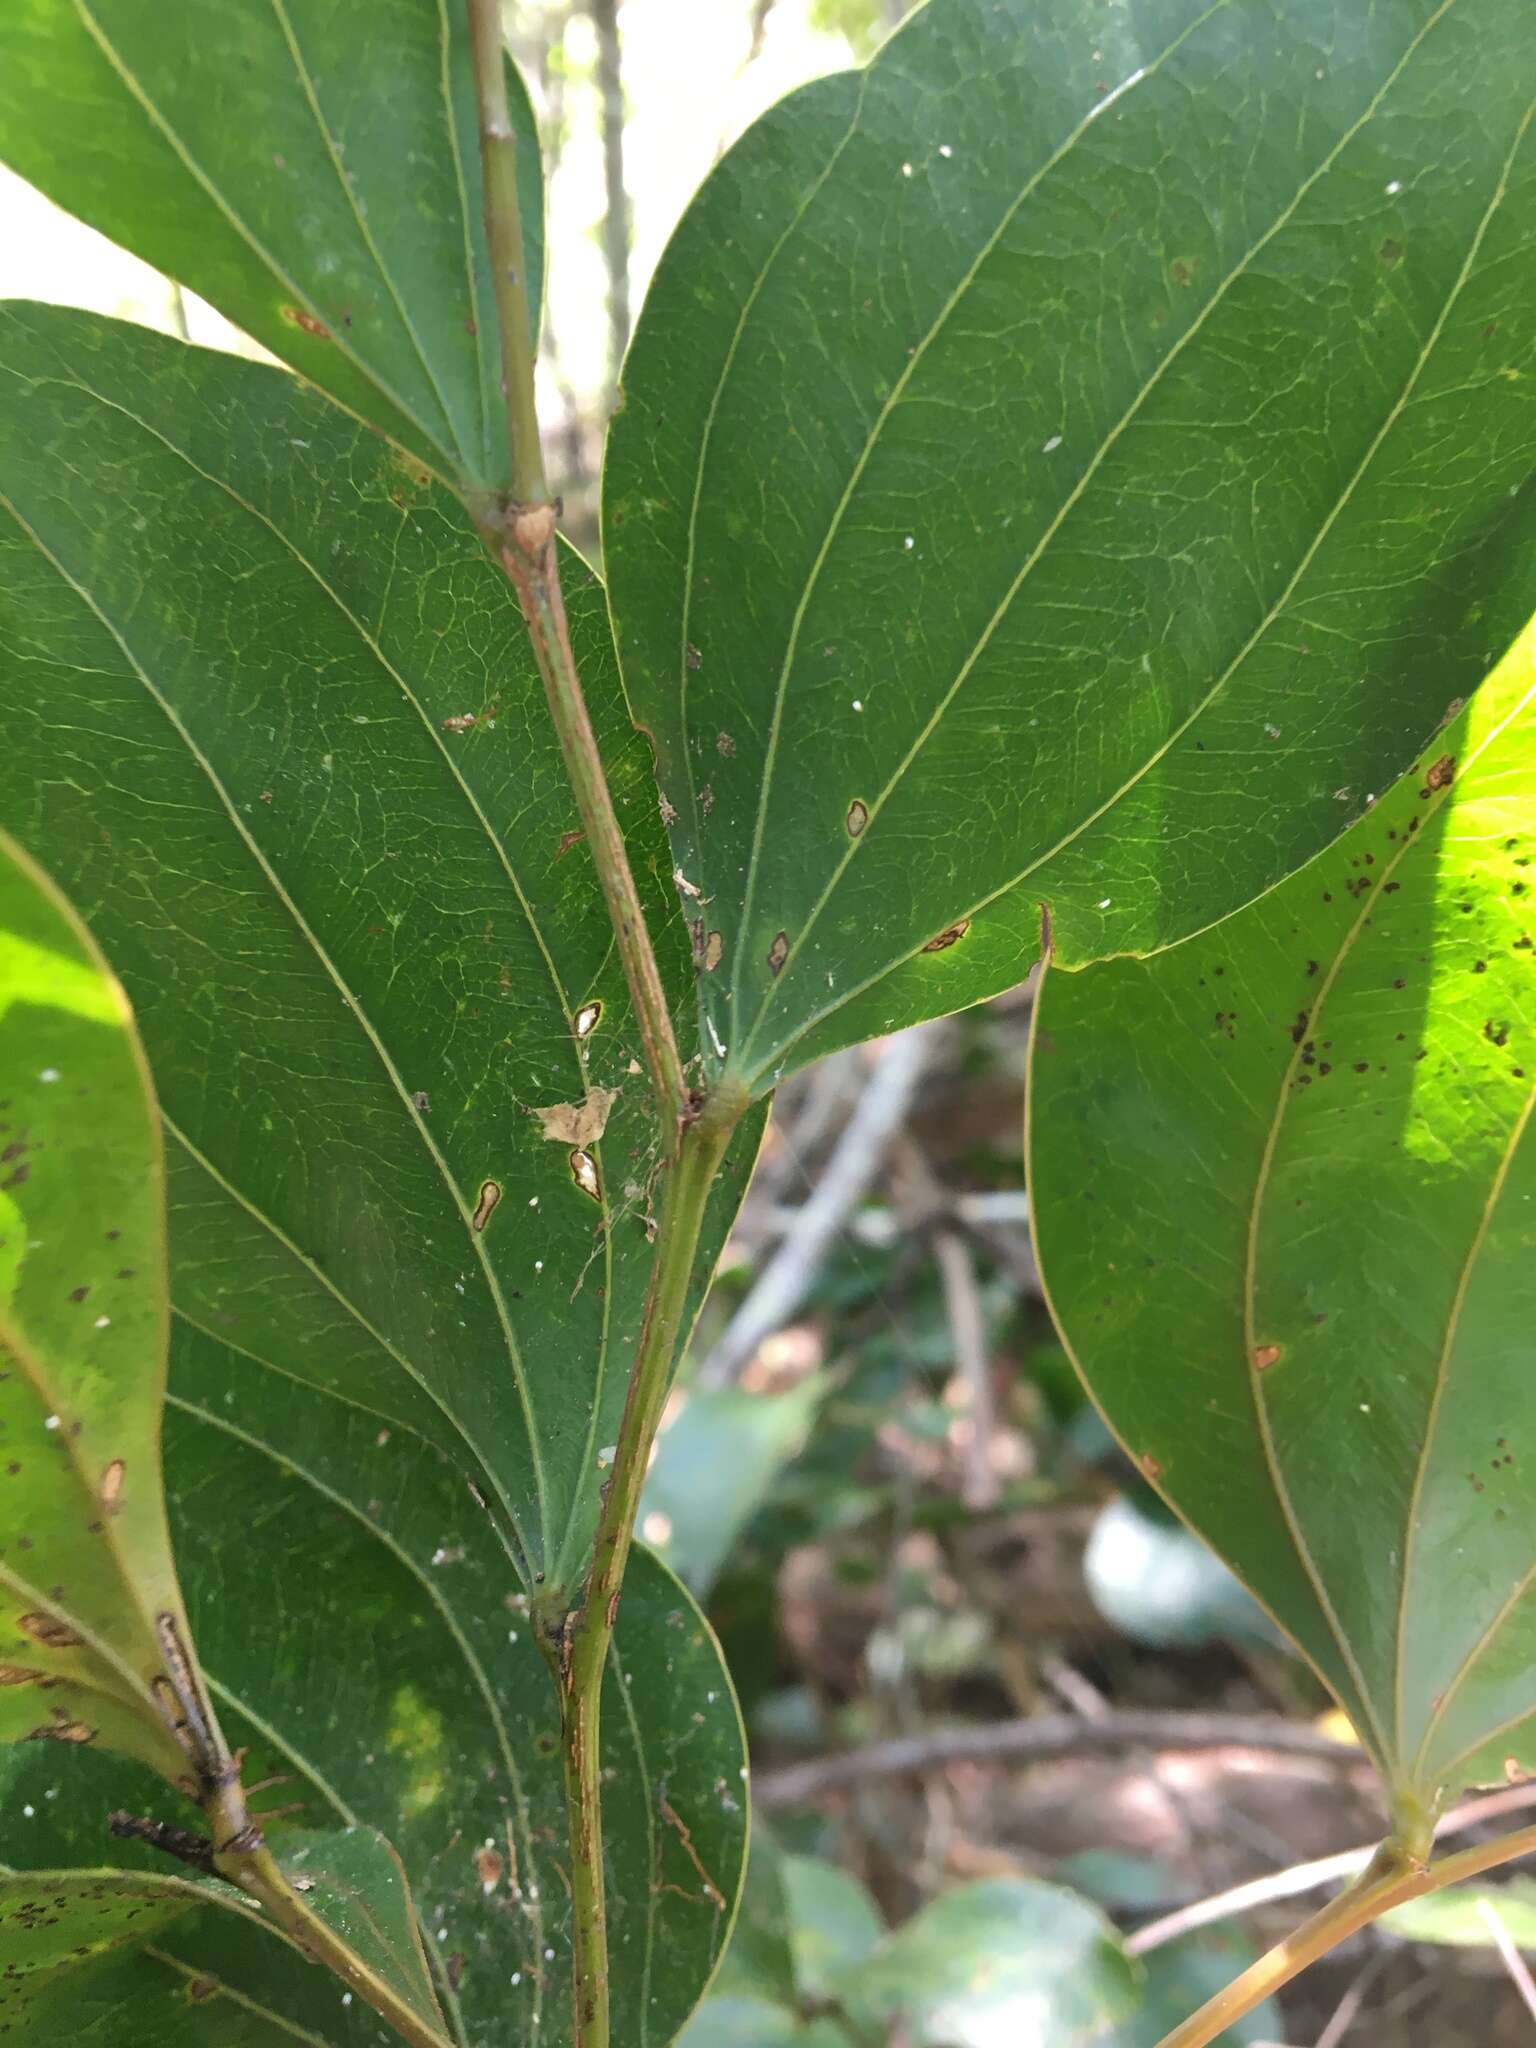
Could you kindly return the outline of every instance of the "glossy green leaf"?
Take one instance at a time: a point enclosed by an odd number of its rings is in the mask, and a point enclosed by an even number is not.
[[[1035,2048],[1089,2048],[1135,2009],[1137,1977],[1108,1921],[1082,1899],[1056,1887],[1029,1879],[992,1879],[961,1886],[932,1901],[894,1933],[851,1982],[844,2002],[858,2029],[883,2041],[896,2029],[917,2048],[994,2048],[1000,2040]]]
[[[1037,953],[1043,902],[1064,963],[1164,947],[1237,908],[1333,840],[1485,671],[1536,604],[1536,495],[1526,486],[1536,246],[1535,62],[1526,0],[1289,0],[931,0],[862,72],[820,81],[771,110],[713,171],[659,266],[629,355],[604,478],[605,555],[626,690],[656,743],[679,869],[699,928],[701,1043],[755,1089],[833,1047],[972,1002],[1018,980]]]
[[[154,1689],[165,1686],[165,1624],[186,1638],[161,1489],[159,1441],[169,1315],[161,1147],[151,1085],[126,998],[80,922],[39,870],[0,834],[0,1602],[0,1740],[101,1742],[139,1757],[175,1782],[189,1767]]]
[[[396,2039],[393,2031],[276,1933],[242,1894],[215,1880],[194,1881],[160,1872],[57,1869],[0,1873],[0,2034],[10,2043],[111,2042],[114,2048],[155,2048],[160,2042],[280,2044],[299,2038],[346,2048]],[[316,1910],[343,1930],[365,1960],[411,1990],[412,2002],[428,2024],[441,2025],[402,1874],[386,1843],[370,1830],[349,1830],[307,1839],[283,1861]]]
[[[294,379],[74,314],[14,307],[0,321],[0,653],[15,706],[0,767],[0,807],[67,877],[137,1004],[168,1131],[174,1321],[169,1469],[191,1613],[230,1740],[251,1743],[247,1780],[293,1774],[307,1825],[376,1825],[399,1849],[467,2041],[561,2039],[570,1982],[554,1693],[529,1629],[527,1595],[571,1587],[585,1564],[644,1292],[653,1136],[623,982],[512,594],[452,500]],[[673,1580],[642,1561],[627,1587],[604,1726],[615,1995],[658,2048],[693,2004],[724,1937],[744,1836],[741,1729],[717,1649]],[[566,585],[592,708],[670,981],[682,1000],[690,978],[646,757],[618,695],[599,585],[572,558]],[[619,1090],[586,1161],[543,1139],[533,1111]],[[115,1790],[79,1809],[47,1860],[101,1860],[100,1814],[146,1803]],[[756,1130],[740,1141],[709,1221],[700,1285],[741,1192]],[[505,1868],[488,1895],[475,1858],[488,1844]]]
[[[1226,925],[1149,963],[1112,962],[1081,976],[1048,974],[1037,1016],[1031,1083],[1031,1181],[1038,1246],[1055,1313],[1094,1395],[1144,1472],[1247,1581],[1329,1681],[1389,1779],[1403,1824],[1414,1828],[1448,1789],[1536,1763],[1536,1719],[1529,1678],[1536,1640],[1529,1362],[1536,1307],[1536,892],[1536,634],[1526,634],[1462,713],[1338,846]]]
[[[61,205],[200,294],[314,384],[448,478],[493,488],[507,481],[506,429],[495,312],[483,226],[477,107],[463,0],[386,0],[360,11],[317,0],[215,0],[176,33],[156,0],[9,0],[0,13],[0,154]],[[525,88],[508,62],[509,96],[517,140],[531,304],[538,307],[543,258],[542,187],[536,131]]]

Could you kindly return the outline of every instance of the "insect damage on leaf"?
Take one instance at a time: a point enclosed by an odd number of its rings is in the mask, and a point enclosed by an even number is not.
[[[540,1119],[543,1139],[571,1147],[586,1148],[601,1139],[613,1104],[621,1090],[594,1086],[588,1090],[584,1101],[580,1104],[562,1103],[533,1109],[531,1113]]]
[[[490,1178],[481,1183],[476,1208],[471,1218],[471,1228],[477,1232],[484,1230],[502,1197],[502,1189],[499,1183]]]

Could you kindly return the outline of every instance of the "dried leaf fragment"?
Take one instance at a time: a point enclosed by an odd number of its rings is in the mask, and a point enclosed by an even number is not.
[[[597,1086],[588,1089],[585,1100],[581,1104],[562,1103],[533,1109],[532,1113],[540,1119],[543,1139],[572,1147],[585,1148],[599,1141],[605,1129],[612,1105],[621,1091]]]

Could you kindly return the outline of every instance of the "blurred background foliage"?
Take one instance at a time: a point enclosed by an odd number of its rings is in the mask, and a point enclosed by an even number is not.
[[[1078,2048],[1153,2048],[1160,2034],[1311,1908],[1308,1864],[1374,1839],[1383,1815],[1345,1724],[1242,1587],[1159,1505],[1086,1402],[1048,1320],[1031,1251],[1021,1161],[1023,1070],[1032,994],[1027,984],[976,1012],[829,1060],[782,1091],[758,1174],[672,1398],[643,1505],[642,1533],[703,1598],[726,1649],[753,1745],[760,1817],[745,1902],[719,1981],[687,2031],[685,2048]],[[506,23],[540,110],[550,168],[550,266],[541,396],[570,533],[595,557],[601,447],[633,314],[673,222],[720,152],[776,97],[864,55],[910,11],[910,0],[519,0]],[[1300,2048],[1499,2048],[1536,2039],[1520,1951],[1536,1948],[1536,1882],[1520,1877],[1416,1903],[1344,1948],[1227,2039]],[[86,306],[249,355],[261,352],[206,307],[0,172],[0,293]],[[1501,1814],[1536,1797],[1519,1786],[1487,1803]]]

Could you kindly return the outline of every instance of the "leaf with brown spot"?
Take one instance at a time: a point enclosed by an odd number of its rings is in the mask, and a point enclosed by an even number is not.
[[[613,1105],[621,1089],[592,1086],[581,1104],[561,1103],[535,1109],[531,1112],[540,1120],[542,1137],[547,1141],[582,1148],[596,1143],[602,1138]]]
[[[1536,1766],[1536,1439],[1532,1433],[1531,1342],[1536,1316],[1536,968],[1521,941],[1517,884],[1536,845],[1536,625],[1468,699],[1441,767],[1410,770],[1327,853],[1248,909],[1155,959],[1112,961],[1075,975],[1048,969],[1041,989],[1031,1070],[1029,1183],[1042,1270],[1062,1332],[1113,1428],[1130,1444],[1178,1445],[1162,1490],[1263,1601],[1331,1686],[1382,1772],[1404,1828],[1414,1828],[1462,1787]],[[1246,991],[1244,1028],[1233,1040],[1206,1030],[1212,984]],[[1396,886],[1363,898],[1338,884],[1367,867]]]

